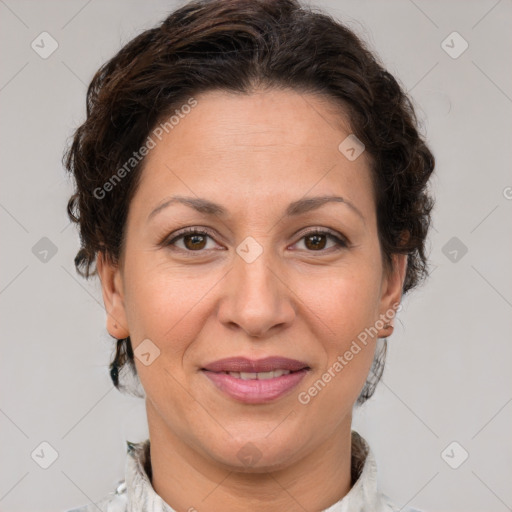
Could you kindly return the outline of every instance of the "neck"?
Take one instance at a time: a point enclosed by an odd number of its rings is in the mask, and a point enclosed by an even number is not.
[[[291,512],[303,512],[307,510],[325,510],[344,497],[351,488],[351,417],[347,417],[339,426],[337,430],[320,444],[315,446],[300,459],[289,466],[273,471],[248,472],[239,466],[227,467],[186,443],[169,429],[147,399],[146,404],[150,437],[150,451],[152,473],[151,482],[156,493],[175,510],[192,511],[207,510],[213,512],[257,510],[261,512],[275,512],[285,510]]]

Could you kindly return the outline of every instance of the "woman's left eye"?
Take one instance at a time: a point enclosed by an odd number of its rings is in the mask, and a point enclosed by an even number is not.
[[[206,248],[208,238],[213,239],[212,235],[208,231],[200,229],[189,229],[180,233],[164,244],[167,246],[175,246],[184,251],[191,252],[199,252]],[[343,248],[349,247],[347,241],[330,231],[322,230],[313,230],[303,235],[297,244],[304,240],[304,245],[309,252],[319,252],[333,247],[327,247],[327,240],[330,239],[334,241],[334,247]],[[177,245],[177,241],[183,241],[183,247]]]
[[[314,253],[319,250],[325,250],[327,242],[325,241],[328,239],[334,240],[334,246],[340,248],[345,248],[349,246],[346,241],[333,233],[329,231],[316,230],[306,233],[300,240],[300,241],[304,240],[304,243],[307,249],[312,249]]]

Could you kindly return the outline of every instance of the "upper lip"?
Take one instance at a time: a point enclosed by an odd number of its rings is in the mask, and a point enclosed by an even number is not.
[[[281,369],[285,370],[294,371],[300,370],[305,368],[309,369],[308,363],[280,356],[274,356],[256,360],[249,359],[244,357],[231,357],[215,361],[206,365],[201,369],[216,372],[243,372],[252,373],[267,372]]]

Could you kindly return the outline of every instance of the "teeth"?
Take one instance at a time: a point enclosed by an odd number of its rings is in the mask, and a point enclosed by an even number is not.
[[[272,373],[274,378],[277,377],[279,377],[283,375],[288,375],[286,374],[292,373],[288,370],[276,370],[272,372],[266,372],[268,373]],[[259,376],[258,378],[260,378]],[[263,378],[264,380],[264,377]]]
[[[274,371],[271,371],[267,372],[259,372],[257,375],[257,379],[260,380],[265,380],[273,378],[277,376],[278,375],[274,375],[275,372]]]
[[[275,370],[275,371],[252,373],[253,372],[227,372],[230,376],[244,380],[266,380],[279,377],[283,375],[287,375],[291,372],[288,370]]]
[[[257,373],[241,372],[240,373],[240,378],[243,380],[252,380],[257,379]]]

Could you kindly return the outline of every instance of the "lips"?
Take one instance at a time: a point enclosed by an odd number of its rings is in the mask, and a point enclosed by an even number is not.
[[[200,370],[214,386],[226,396],[237,401],[252,405],[269,403],[287,395],[301,382],[311,368],[304,362],[280,356],[275,356],[257,360],[253,360],[243,357],[233,357],[219,360],[208,364]]]
[[[294,372],[305,369],[310,369],[307,363],[293,359],[279,356],[275,356],[257,360],[253,360],[242,357],[234,357],[222,359],[208,364],[201,369],[217,373],[232,373],[254,374],[276,372],[282,370],[290,372]]]

